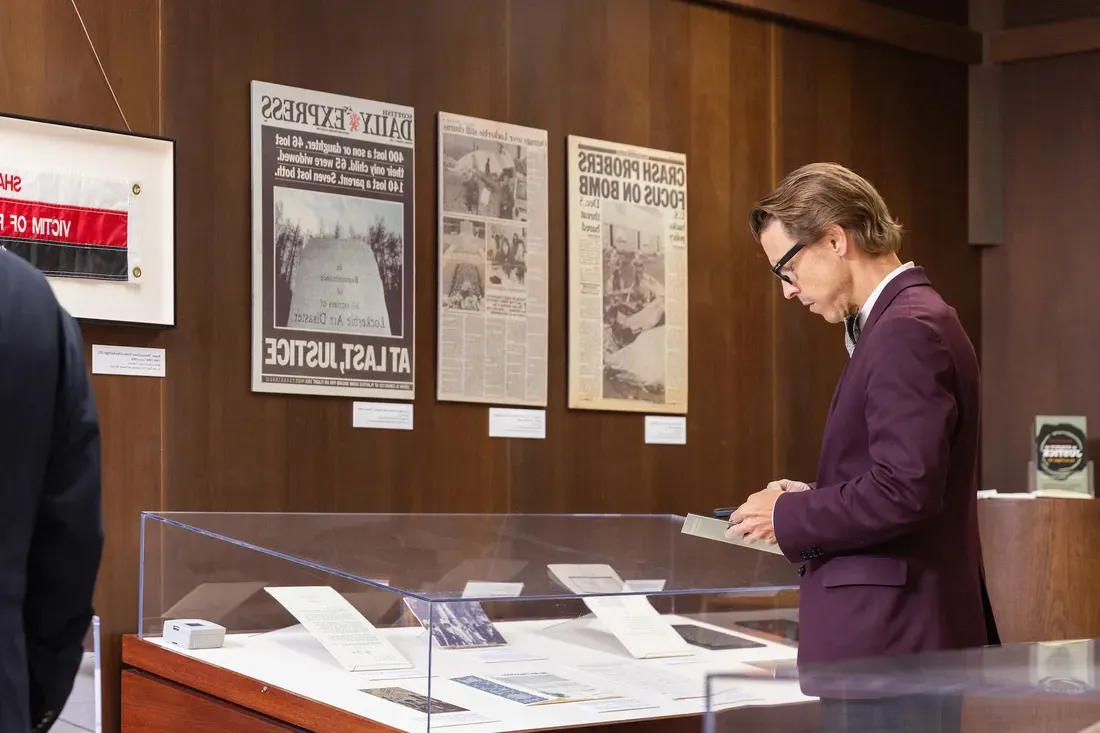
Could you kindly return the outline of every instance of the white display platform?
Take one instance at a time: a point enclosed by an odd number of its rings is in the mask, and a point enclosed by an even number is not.
[[[637,661],[595,619],[501,622],[494,624],[509,643],[490,649],[431,649],[431,697],[489,718],[491,722],[463,723],[447,721],[447,715],[431,714],[431,727],[450,727],[482,733],[505,733],[703,714],[706,706],[704,683],[709,673],[753,670],[745,662],[795,659],[796,648],[702,622],[698,618],[667,615],[668,622],[693,624],[746,638],[765,646],[746,649],[714,651],[696,647],[694,656]],[[417,669],[412,678],[396,678],[397,672],[348,672],[300,625],[263,633],[227,635],[223,648],[208,650],[184,650],[150,636],[146,640],[172,651],[410,733],[426,730],[428,716],[361,691],[370,688],[397,687],[429,695],[428,669]],[[631,710],[606,710],[608,699],[597,703],[580,701],[528,706],[480,691],[449,679],[463,675],[491,677],[520,672],[550,673],[584,683],[638,704]],[[712,707],[768,706],[811,701],[800,692],[797,681],[739,680],[712,700]],[[419,627],[379,629],[414,665],[428,664],[428,633]],[[632,685],[614,683],[583,668],[595,664],[615,665],[637,675]],[[487,661],[505,654],[534,658],[520,661]]]

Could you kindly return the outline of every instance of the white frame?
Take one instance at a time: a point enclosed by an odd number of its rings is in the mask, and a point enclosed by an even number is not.
[[[47,277],[61,305],[79,321],[172,328],[176,325],[175,182],[175,141],[160,137],[0,113],[0,162],[20,168],[123,179],[140,185],[140,194],[130,197],[128,281],[119,282],[51,276]]]

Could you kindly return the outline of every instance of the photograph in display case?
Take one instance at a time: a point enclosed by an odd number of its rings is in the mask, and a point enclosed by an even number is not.
[[[766,646],[762,643],[757,642],[738,635],[719,631],[693,624],[672,624],[672,628],[689,644],[711,650],[739,649],[760,648]]]
[[[362,691],[380,698],[403,706],[420,713],[442,714],[460,712],[468,712],[465,708],[436,699],[429,698],[418,693],[399,687],[366,688]]]
[[[473,601],[451,601],[443,603],[431,603],[422,599],[406,598],[405,602],[409,609],[425,629],[429,629],[434,642],[443,647],[481,647],[506,645],[506,641],[492,623],[479,602]]]
[[[46,276],[63,308],[80,321],[168,328],[176,326],[175,257],[175,141],[166,138],[0,114],[0,247],[26,260]]]
[[[452,678],[454,681],[510,701],[525,705],[545,703],[554,698],[548,696],[527,691],[489,679],[472,675]]]

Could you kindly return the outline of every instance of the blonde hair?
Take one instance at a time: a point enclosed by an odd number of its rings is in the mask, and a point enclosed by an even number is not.
[[[881,195],[868,181],[845,167],[835,163],[813,163],[799,168],[786,176],[774,190],[759,200],[750,214],[750,229],[757,242],[763,230],[774,220],[778,220],[789,235],[797,241],[808,244],[823,237],[828,226],[835,224],[843,228],[866,253],[873,255],[896,253],[900,248],[903,228],[891,215]]]

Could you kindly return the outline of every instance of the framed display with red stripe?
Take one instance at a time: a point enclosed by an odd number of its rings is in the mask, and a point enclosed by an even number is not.
[[[88,321],[168,327],[175,326],[175,144],[170,139],[14,116],[0,115],[0,250],[0,258],[15,254],[45,273],[62,305],[76,318]]]

